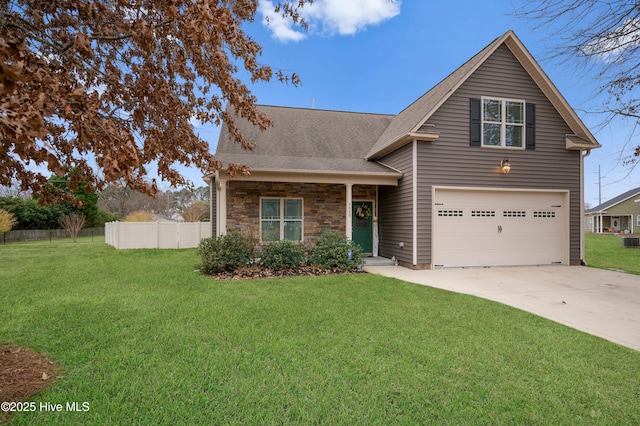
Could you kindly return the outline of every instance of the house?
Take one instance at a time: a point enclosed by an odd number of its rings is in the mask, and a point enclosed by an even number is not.
[[[622,232],[628,234],[632,234],[640,231],[640,186],[622,194],[610,200],[595,207],[588,209],[585,213],[585,219],[590,232],[602,233],[607,232]]]
[[[216,157],[227,164],[247,164],[252,174],[230,179],[224,167],[207,178],[211,181],[212,219],[215,236],[234,230],[249,231],[264,242],[281,239],[304,241],[316,238],[325,230],[344,232],[373,256],[395,257],[401,265],[416,269],[445,267],[554,264],[576,265],[582,263],[583,161],[590,151],[601,146],[513,32],[509,30],[397,115],[363,113],[269,106],[259,107],[273,119],[273,126],[263,133],[239,119],[238,124],[247,139],[258,144],[253,152],[246,152],[231,140],[227,126],[222,126]]]

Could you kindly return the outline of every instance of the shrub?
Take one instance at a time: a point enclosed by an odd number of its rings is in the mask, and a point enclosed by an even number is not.
[[[10,231],[17,222],[14,215],[6,210],[0,208],[0,234]]]
[[[281,270],[288,269],[297,270],[305,261],[305,255],[304,250],[301,246],[290,241],[283,240],[267,244],[262,247],[262,254],[261,261],[264,266],[270,269]]]
[[[248,265],[253,259],[253,240],[248,236],[239,232],[234,232],[227,235],[204,239],[200,242],[198,250],[202,260],[201,271],[207,274],[213,274],[228,271],[234,271],[241,267]]]
[[[122,221],[125,222],[153,222],[157,221],[153,213],[145,211],[136,211],[127,215]]]
[[[185,222],[198,222],[202,220],[209,212],[209,203],[205,201],[198,201],[183,209],[182,214]]]
[[[95,227],[104,227],[105,223],[114,221],[119,220],[117,216],[107,211],[100,209],[99,209],[98,213],[95,219],[95,223],[92,225]],[[91,225],[87,223],[87,227],[91,227]]]
[[[323,268],[337,268],[345,270],[351,270],[362,264],[364,260],[364,255],[361,246],[348,239],[345,234],[334,232],[326,232],[316,242],[309,256],[309,262]]]
[[[55,229],[59,228],[59,220],[60,216],[72,212],[68,204],[61,205],[59,204],[40,206],[37,200],[33,199],[23,199],[15,197],[0,197],[0,209],[4,209],[13,214],[17,222],[12,229],[20,230],[31,229]]]

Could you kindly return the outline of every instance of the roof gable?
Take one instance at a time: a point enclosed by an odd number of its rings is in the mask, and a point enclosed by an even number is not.
[[[510,30],[495,40],[425,94],[399,113],[366,155],[366,159],[378,159],[414,139],[421,140],[432,140],[437,139],[437,130],[433,129],[429,134],[422,135],[421,128],[427,121],[472,74],[503,44],[508,48],[560,114],[576,137],[582,141],[580,149],[589,149],[601,147],[600,145],[575,112],[514,33]]]

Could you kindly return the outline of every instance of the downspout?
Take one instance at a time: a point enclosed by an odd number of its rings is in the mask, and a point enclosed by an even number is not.
[[[413,159],[412,169],[413,185],[412,189],[413,193],[412,199],[413,201],[413,219],[412,217],[413,225],[413,264],[415,267],[418,263],[418,240],[417,222],[418,224],[417,215],[418,215],[417,208],[418,204],[417,199],[418,192],[417,188],[418,184],[417,167],[417,141],[415,138],[413,141],[413,151],[412,155]]]
[[[580,189],[580,255],[581,263],[586,265],[585,259],[584,240],[584,182],[584,159],[590,155],[590,150],[586,150],[585,153],[580,156],[580,180],[581,184]]]

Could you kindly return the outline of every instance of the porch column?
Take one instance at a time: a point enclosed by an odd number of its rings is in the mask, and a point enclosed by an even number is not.
[[[227,183],[227,179],[216,181],[217,193],[217,236],[226,235],[227,221],[227,199],[226,195]]]
[[[599,228],[598,233],[602,233],[603,231],[603,218],[602,214],[599,214]]]
[[[346,218],[345,216],[346,222],[346,230],[345,230],[348,240],[352,240],[352,231],[353,227],[352,220],[352,189],[353,183],[346,183]]]
[[[378,227],[379,199],[379,187],[377,184],[375,187],[376,192],[375,193],[375,197],[373,223],[373,256],[376,257],[379,255],[379,231]]]

